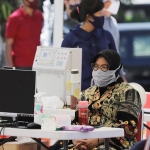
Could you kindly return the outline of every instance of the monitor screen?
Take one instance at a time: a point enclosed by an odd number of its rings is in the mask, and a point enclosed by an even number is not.
[[[36,75],[35,71],[14,70],[12,70],[0,69],[0,116],[13,116],[13,114],[34,114],[34,101],[35,87]]]

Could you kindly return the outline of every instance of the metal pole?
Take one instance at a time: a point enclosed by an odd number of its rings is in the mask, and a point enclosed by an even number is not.
[[[63,142],[64,150],[68,150],[68,140],[64,140]]]
[[[109,140],[110,139],[106,138],[104,139],[105,149],[105,150],[109,150]]]
[[[64,0],[54,0],[54,23],[53,38],[53,46],[56,47],[60,47],[62,41],[63,35],[63,12]]]

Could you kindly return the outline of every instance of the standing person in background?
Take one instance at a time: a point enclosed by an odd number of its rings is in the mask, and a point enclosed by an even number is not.
[[[104,9],[103,11],[105,19],[104,24],[104,29],[109,31],[112,35],[114,39],[118,53],[119,51],[119,40],[120,42],[119,37],[120,39],[119,35],[119,31],[118,26],[116,19],[112,16],[113,15],[111,14],[116,15],[119,9],[120,5],[120,1],[118,0],[103,0],[104,4]]]
[[[72,10],[80,4],[81,0],[64,0],[64,2],[66,10],[68,17],[70,17],[70,14]]]
[[[82,82],[81,86],[82,85],[81,89],[84,90],[90,86],[91,84],[92,75],[91,62],[94,56],[98,54],[101,50],[106,49],[111,49],[116,50],[116,48],[112,35],[107,31],[103,30],[104,18],[103,13],[104,3],[100,0],[82,0],[79,6],[75,7],[71,13],[70,15],[72,19],[74,19],[78,21],[79,22],[83,22],[83,24],[77,26],[73,29],[65,36],[61,46],[64,47],[76,48],[77,47],[82,48]]]
[[[112,14],[115,15],[117,14],[120,6],[120,1],[118,0],[103,0],[104,4],[104,9],[103,11],[105,20],[104,18],[104,24],[103,28],[111,33],[114,39],[116,46],[118,54],[119,52],[119,48],[120,38],[118,26],[116,19],[112,16]],[[125,77],[125,73],[123,68],[122,66],[121,72],[121,76],[126,83],[127,81]]]
[[[19,69],[32,69],[33,62],[37,46],[41,45],[40,44],[40,37],[42,26],[43,21],[42,12],[38,10],[37,9],[39,0],[23,0],[23,5],[14,12],[12,13],[8,19],[6,26],[6,34],[5,32],[6,40],[6,58],[8,66],[15,67]]]
[[[71,11],[78,6],[81,0],[64,0],[65,9],[64,14],[64,27],[63,28],[64,32],[63,30],[64,35],[68,33],[70,30],[71,29],[75,26],[81,24],[75,20],[71,19],[70,16]]]

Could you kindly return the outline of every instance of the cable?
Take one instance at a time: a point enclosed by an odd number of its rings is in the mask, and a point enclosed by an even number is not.
[[[3,140],[4,138],[4,132],[3,128],[4,130],[6,125],[4,124],[5,125],[1,128],[0,133],[1,136],[2,134],[1,133],[3,129]],[[3,150],[4,150],[3,144],[1,145]]]
[[[0,135],[2,135],[4,140],[7,140],[8,139],[9,142],[9,138],[7,138],[6,139],[4,137],[5,128],[8,124],[10,127],[15,127],[15,121],[12,122],[9,122],[9,121],[7,123],[3,124],[3,127],[1,128],[1,130],[0,130]],[[4,150],[4,146],[2,145],[5,144],[5,142],[4,143],[3,142],[1,143],[2,148]],[[3,132],[3,133],[2,132]],[[3,144],[2,144],[3,143]]]
[[[149,131],[150,129],[150,127],[145,124],[144,125]]]
[[[6,124],[5,126],[4,124],[3,133],[3,139],[4,137],[4,133]],[[4,148],[2,144],[2,149],[4,150]]]
[[[7,124],[3,124],[5,125],[1,128],[0,133],[0,135],[2,135],[4,140],[2,141],[1,141],[0,145],[1,145],[3,150],[4,150],[3,144],[5,144],[5,143],[16,139],[16,137],[13,137],[11,136],[7,138],[4,138],[5,126],[6,128]],[[13,121],[11,124],[14,126]],[[3,131],[3,135],[2,133]]]
[[[13,128],[18,128],[18,126],[19,124],[24,125],[28,123],[25,121],[20,121],[16,120],[12,121],[8,121],[4,120],[6,121],[0,122],[2,123],[1,126],[0,135],[2,135],[2,139],[4,139],[0,142],[0,146],[2,146],[2,150],[4,150],[4,148],[3,144],[4,144],[9,141],[15,140],[16,138],[17,137],[12,137],[10,136],[9,138],[5,138],[4,135],[5,131],[5,127],[8,127],[6,126]]]
[[[4,139],[4,135],[5,127],[4,125],[3,132],[3,137]]]
[[[1,147],[2,145],[2,150],[4,150],[4,146],[2,144]]]

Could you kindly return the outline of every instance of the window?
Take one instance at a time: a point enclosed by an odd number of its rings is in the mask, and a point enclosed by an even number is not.
[[[137,35],[133,36],[133,56],[139,57],[144,56],[150,56],[150,34],[148,35]]]
[[[150,57],[150,31],[148,30],[130,30],[126,31],[121,31],[120,34],[120,53],[121,57],[126,59],[128,57],[129,60],[129,57],[135,57],[133,58],[140,57]]]

